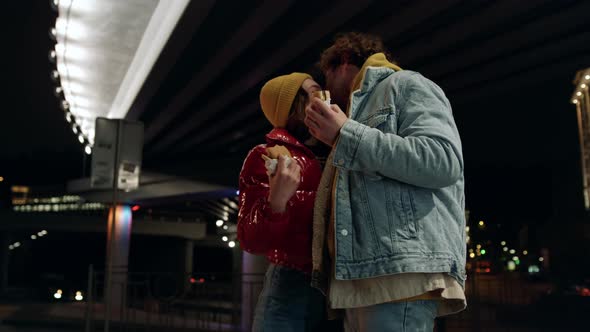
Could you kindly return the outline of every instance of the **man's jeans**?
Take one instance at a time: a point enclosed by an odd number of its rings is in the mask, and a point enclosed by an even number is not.
[[[432,332],[434,327],[434,322],[436,317],[438,302],[435,300],[421,300],[419,301],[386,303],[365,307],[346,309],[344,325],[346,332],[379,332],[383,331],[392,332]]]
[[[263,289],[259,298],[255,313],[252,332],[304,332],[316,330],[325,318],[325,298],[317,289],[310,287],[310,277],[300,271],[277,265],[271,264],[266,273]]]

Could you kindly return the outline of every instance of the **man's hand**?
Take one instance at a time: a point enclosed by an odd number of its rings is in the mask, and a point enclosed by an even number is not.
[[[329,106],[324,103],[321,99],[314,97],[311,103],[306,108],[306,116],[304,121],[312,136],[326,144],[333,147],[339,134],[341,128],[348,119],[346,115],[337,105],[333,104]]]
[[[300,175],[301,169],[298,163],[294,160],[292,160],[288,167],[284,164],[287,157],[281,155],[278,159],[277,167],[275,173],[269,176],[269,196],[268,201],[273,212],[280,213],[285,212],[287,205],[287,203],[295,193],[299,186],[301,180]]]

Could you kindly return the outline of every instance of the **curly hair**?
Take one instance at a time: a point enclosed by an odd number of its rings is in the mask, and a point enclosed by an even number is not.
[[[337,35],[332,46],[323,51],[320,57],[319,66],[323,72],[336,67],[344,63],[353,64],[361,68],[367,58],[376,53],[383,52],[389,61],[393,62],[389,53],[386,49],[381,38],[377,36],[364,33],[352,32],[342,33]]]

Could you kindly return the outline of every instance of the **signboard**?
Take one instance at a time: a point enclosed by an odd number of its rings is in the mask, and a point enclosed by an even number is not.
[[[143,135],[144,129],[142,123],[117,119],[97,118],[95,128],[95,143],[93,149],[91,171],[91,187],[97,189],[113,189],[115,178],[115,169],[118,173],[117,188],[122,190],[129,191],[137,189],[139,185],[139,179],[141,167],[143,144]]]

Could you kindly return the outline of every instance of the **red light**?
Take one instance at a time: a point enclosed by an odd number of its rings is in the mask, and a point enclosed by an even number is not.
[[[190,284],[191,283],[192,284],[196,283],[196,279],[192,277],[189,279]]]
[[[140,208],[140,206],[139,205],[135,205],[132,207],[132,211],[134,211],[134,212],[139,210]]]
[[[204,283],[205,281],[205,279],[204,278],[200,278],[199,281],[199,283]]]
[[[585,287],[583,287],[582,289],[581,287],[580,295],[583,296],[590,296],[590,289]]]

